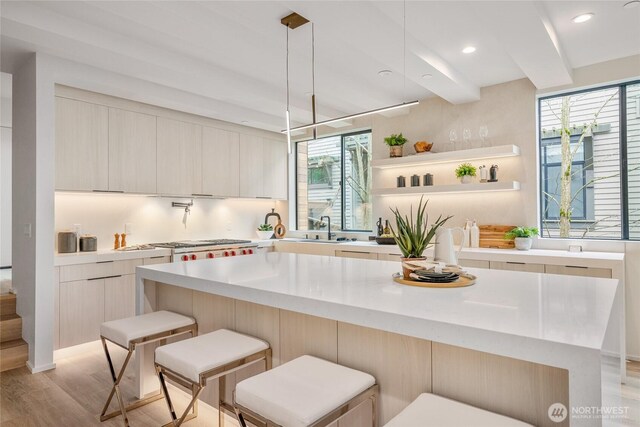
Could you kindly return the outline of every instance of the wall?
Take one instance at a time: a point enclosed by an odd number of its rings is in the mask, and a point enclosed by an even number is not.
[[[80,224],[82,233],[97,235],[99,249],[109,249],[113,247],[113,233],[123,233],[125,223],[132,223],[133,233],[127,236],[127,244],[136,244],[194,239],[219,238],[229,238],[256,239],[255,228],[264,221],[264,216],[274,208],[282,215],[286,214],[286,203],[267,200],[253,200],[231,199],[224,200],[196,199],[184,225],[184,209],[171,207],[171,201],[188,201],[188,199],[151,197],[145,196],[102,195],[75,193],[55,193],[55,231],[72,229],[73,224]]]
[[[12,75],[5,73],[0,73],[0,172],[0,267],[11,267],[11,234],[12,224],[11,220],[12,216],[11,188],[12,182],[11,178],[12,172],[11,168],[12,148],[12,103],[11,99],[12,87]]]

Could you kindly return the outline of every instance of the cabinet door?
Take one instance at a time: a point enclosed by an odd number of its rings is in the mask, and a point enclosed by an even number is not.
[[[579,276],[587,277],[608,278],[612,278],[612,270],[604,268],[596,268],[577,266],[545,265],[545,272],[549,274],[557,274]]]
[[[287,199],[287,157],[288,155],[286,142],[273,140],[264,139],[264,186],[264,195],[276,199]]]
[[[505,270],[516,271],[529,272],[544,273],[544,265],[542,264],[525,263],[515,262],[508,262],[490,261],[490,268],[493,269]]]
[[[241,197],[265,197],[264,168],[264,147],[262,138],[256,136],[244,135],[240,134],[240,146],[239,150],[240,156],[239,161],[240,165],[239,169],[240,173],[239,182],[239,192]]]
[[[490,267],[490,262],[485,260],[460,259],[458,263],[459,265],[463,267],[476,268],[484,268],[489,269]]]
[[[360,259],[369,259],[378,260],[378,254],[374,253],[356,251],[352,251],[336,250],[335,255],[336,257],[340,257]]]
[[[202,126],[160,117],[157,117],[157,193],[171,195],[189,195],[202,193]]]
[[[156,193],[156,117],[148,115],[113,108],[109,108],[109,190],[135,193],[152,194]]]
[[[239,179],[240,175],[239,166],[240,156],[239,152],[240,138],[238,133],[207,127],[203,127],[202,156],[202,193],[217,196],[239,197]]]
[[[171,257],[169,256],[156,256],[158,257],[154,257],[144,258],[143,263],[143,265],[149,265],[162,264],[171,262]]]
[[[63,348],[96,340],[100,338],[100,326],[104,319],[104,278],[94,280],[84,280],[59,283],[60,341],[60,348]]]
[[[378,255],[378,260],[389,261],[397,261],[397,262],[401,261],[402,254],[387,254],[381,253],[379,254]]]
[[[135,316],[135,275],[123,275],[121,276],[108,278],[104,279],[104,321],[115,320]]]
[[[109,159],[108,146],[108,108],[103,106],[64,98],[56,97],[55,138],[55,189],[60,190],[108,190],[108,163]]]

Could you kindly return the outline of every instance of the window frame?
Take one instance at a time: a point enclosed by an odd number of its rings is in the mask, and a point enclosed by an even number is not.
[[[340,180],[339,184],[341,188],[340,231],[341,232],[356,232],[369,233],[374,230],[354,229],[345,229],[346,219],[346,207],[345,172],[345,138],[363,134],[371,134],[371,148],[373,148],[373,133],[372,129],[366,129],[331,135],[327,135],[317,139],[336,137],[340,136]],[[295,146],[293,151],[294,157],[295,196],[295,207],[294,214],[296,231],[300,231],[298,210],[299,204],[298,179],[298,143],[308,143],[315,140],[311,138],[295,141]],[[301,230],[304,231],[321,231],[319,230]]]
[[[541,232],[539,237],[544,238],[568,240],[592,240],[615,241],[640,241],[640,239],[630,239],[629,216],[628,171],[627,146],[627,87],[640,84],[640,78],[612,83],[592,86],[580,89],[557,92],[537,97],[537,127],[536,131],[537,139],[538,184],[538,222]],[[543,232],[545,224],[543,182],[544,172],[542,159],[543,153],[541,126],[542,126],[542,104],[544,100],[601,90],[617,88],[619,92],[618,100],[619,124],[620,192],[620,209],[621,231],[620,238],[612,237],[604,237],[575,239],[575,237],[545,237]],[[577,224],[590,221],[576,220]]]

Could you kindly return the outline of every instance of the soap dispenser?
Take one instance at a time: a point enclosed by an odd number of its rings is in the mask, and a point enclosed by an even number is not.
[[[479,228],[475,220],[474,220],[470,228],[470,246],[473,248],[479,248],[479,244],[480,236]]]

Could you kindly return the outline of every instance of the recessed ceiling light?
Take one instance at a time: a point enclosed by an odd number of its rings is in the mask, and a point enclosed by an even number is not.
[[[424,74],[422,76],[423,79],[429,79],[433,77],[432,74],[428,73]]]
[[[633,0],[624,4],[623,8],[630,9],[635,8],[639,6],[640,6],[640,0]]]
[[[595,13],[586,13],[577,16],[572,19],[572,22],[577,23],[583,23],[588,21],[593,18],[594,14]]]
[[[242,119],[241,124],[247,124],[250,123],[246,120],[243,120]]]
[[[463,53],[468,54],[472,53],[476,51],[476,48],[472,46],[466,46],[462,51]]]
[[[382,77],[386,77],[392,74],[392,71],[390,70],[382,70],[378,72],[378,75]]]

